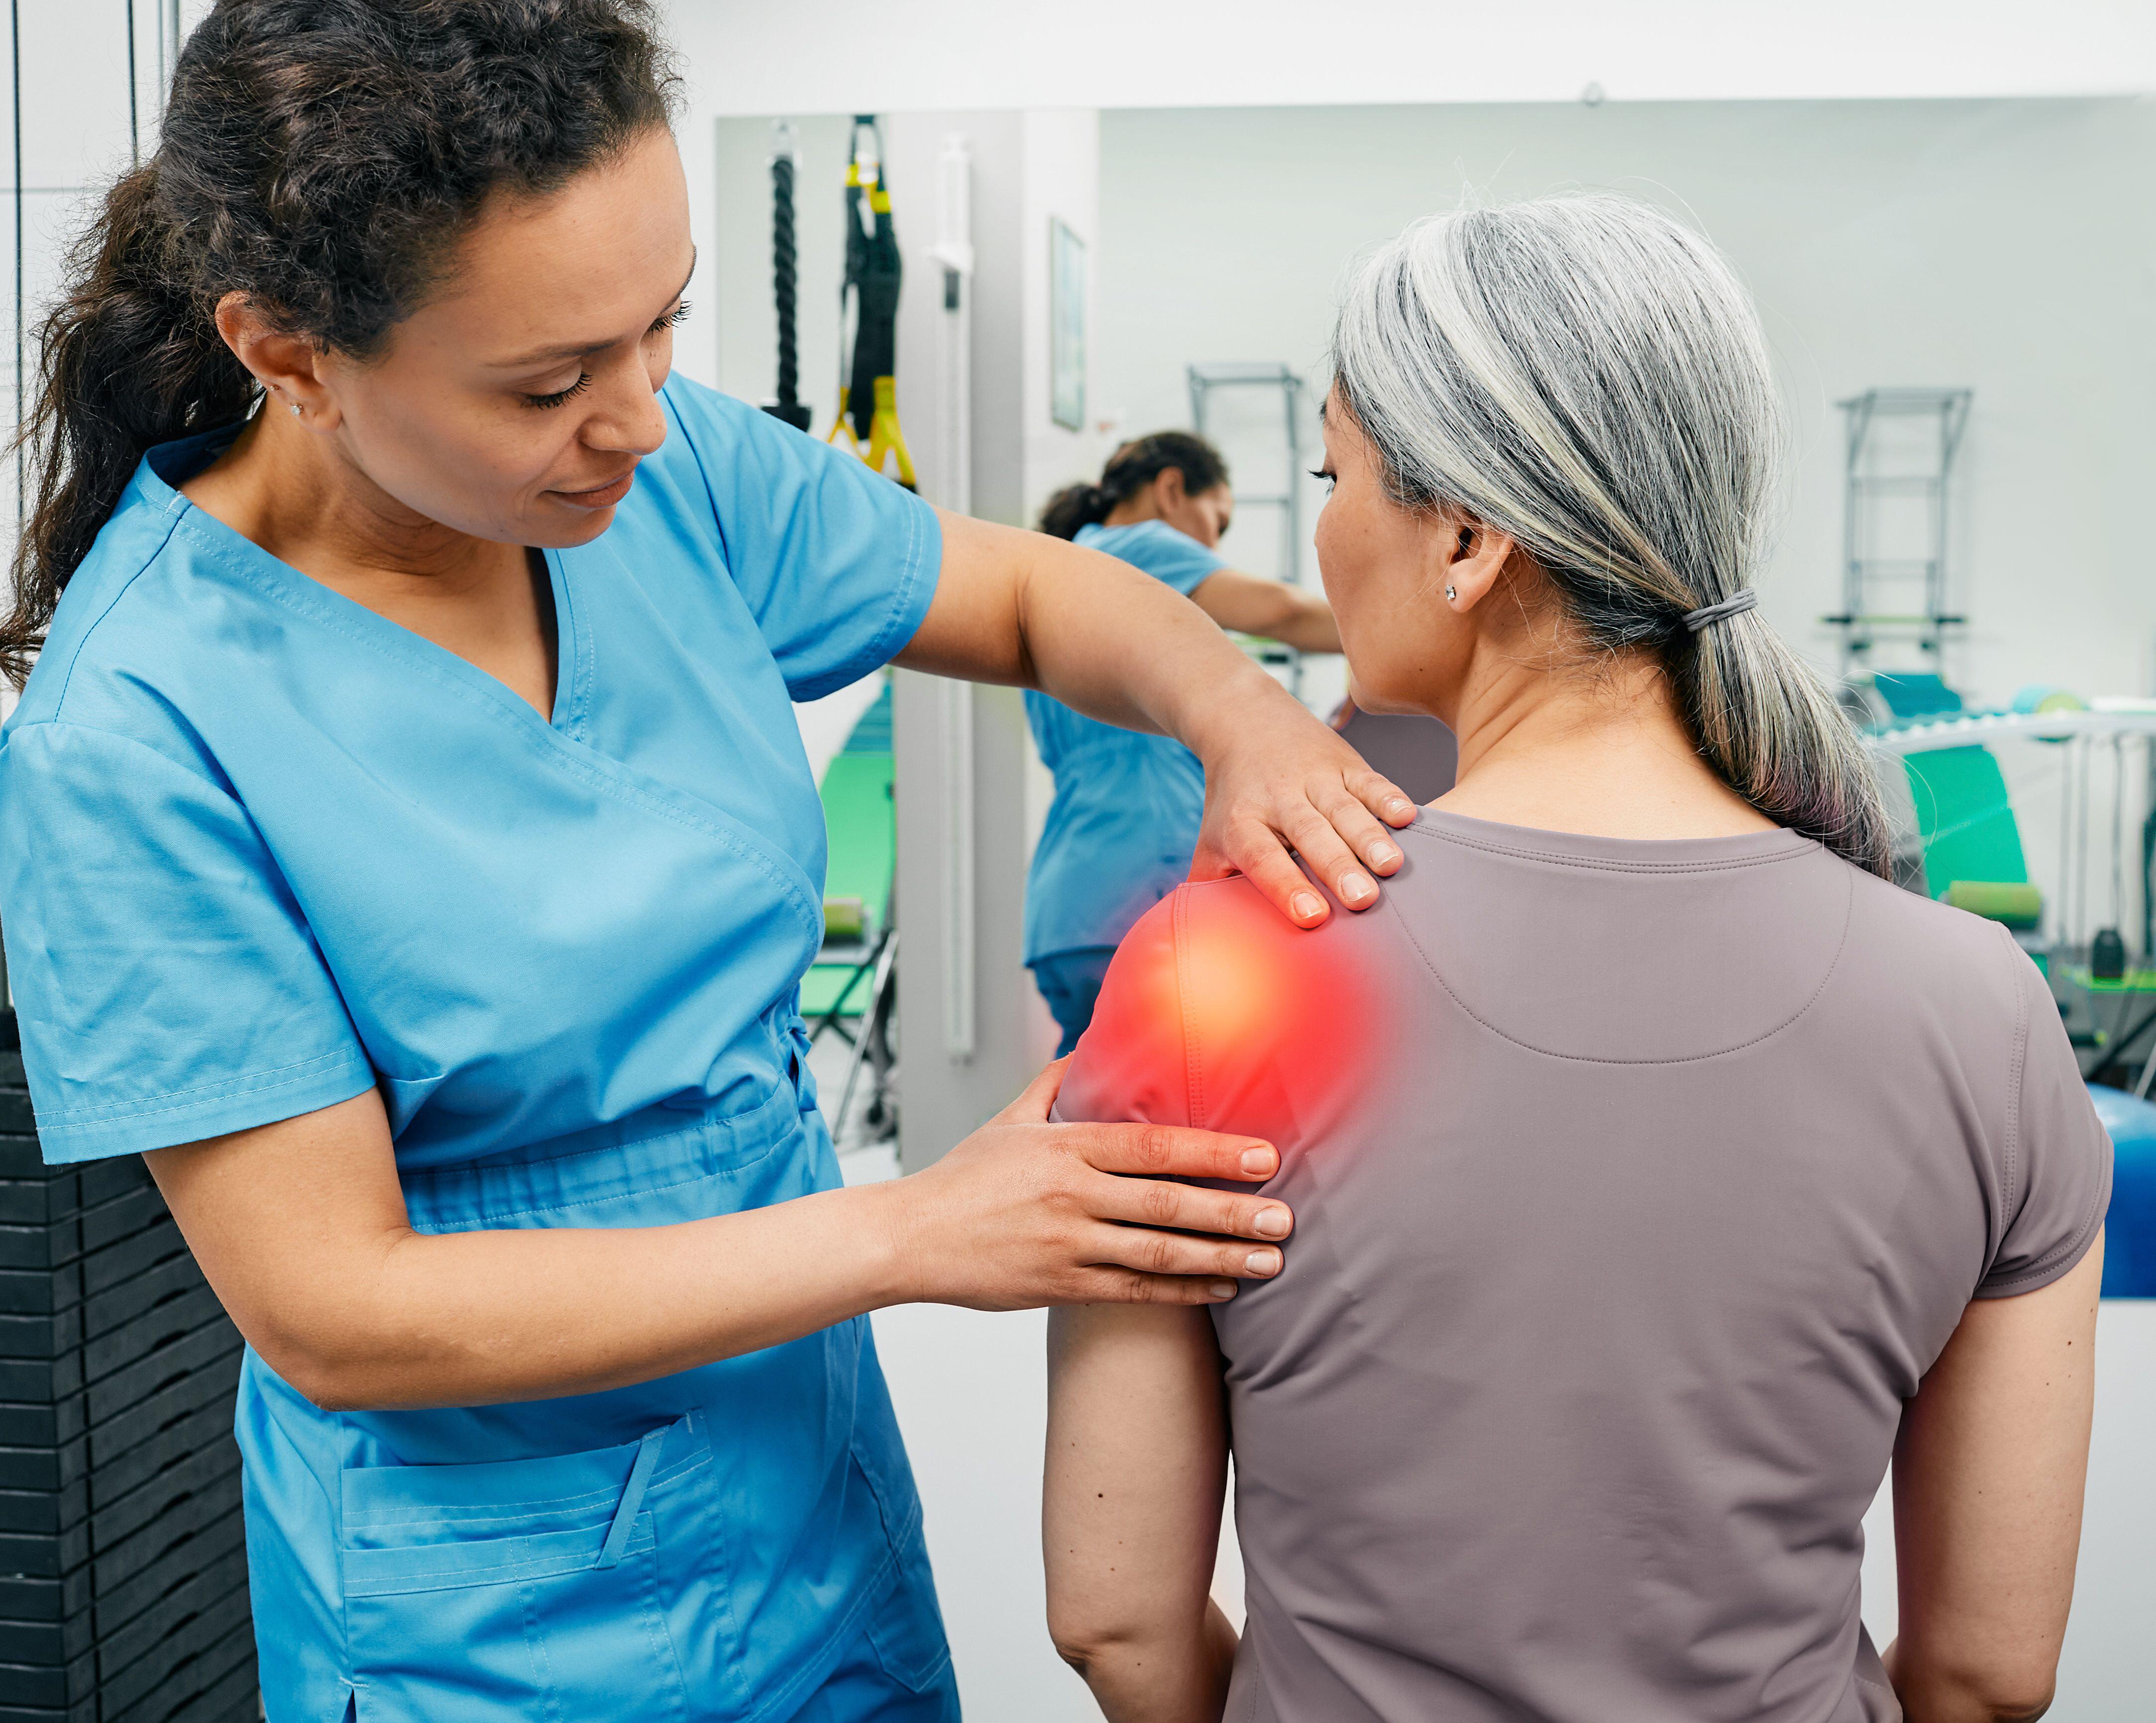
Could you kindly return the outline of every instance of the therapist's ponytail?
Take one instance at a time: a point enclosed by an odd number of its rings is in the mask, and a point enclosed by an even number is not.
[[[1186,492],[1194,497],[1229,484],[1229,468],[1218,450],[1207,440],[1189,432],[1167,429],[1125,443],[1110,458],[1098,483],[1073,485],[1056,493],[1045,507],[1039,522],[1040,531],[1068,541],[1086,526],[1104,522],[1119,505],[1142,492],[1165,471],[1173,469],[1181,471]]]
[[[214,311],[227,294],[243,293],[282,331],[362,361],[378,355],[392,331],[441,279],[459,241],[494,191],[544,194],[668,121],[675,78],[646,0],[221,0],[182,49],[153,157],[116,183],[69,255],[64,287],[43,320],[35,392],[18,433],[28,469],[28,511],[14,556],[13,604],[0,622],[0,672],[23,681],[59,600],[149,448],[245,419],[261,391],[216,331]]]
[[[43,323],[36,395],[19,435],[31,452],[29,511],[16,555],[13,609],[0,624],[0,670],[20,684],[65,582],[88,552],[146,448],[243,418],[250,409],[255,386],[187,286],[187,272],[173,256],[179,239],[159,207],[155,162],[126,175],[107,194],[100,219],[75,245],[68,275],[73,285]]]

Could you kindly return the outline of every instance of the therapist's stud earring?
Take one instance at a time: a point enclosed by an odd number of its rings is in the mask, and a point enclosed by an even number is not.
[[[289,404],[289,411],[296,418],[303,416],[303,411],[301,404],[295,402]]]
[[[1448,584],[1445,589],[1445,597],[1449,602],[1455,602],[1457,598],[1456,587]]]

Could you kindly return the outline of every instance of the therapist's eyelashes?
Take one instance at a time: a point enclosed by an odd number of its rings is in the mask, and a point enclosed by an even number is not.
[[[574,383],[561,390],[543,395],[526,394],[524,398],[529,406],[542,410],[558,407],[574,397],[586,392],[593,379],[590,373],[583,372]]]
[[[542,410],[558,407],[588,389],[593,379],[590,373],[582,373],[576,382],[564,389],[545,394],[525,394],[524,400],[533,408]],[[680,326],[687,318],[692,308],[690,301],[683,300],[670,311],[654,321],[647,333],[655,335]]]

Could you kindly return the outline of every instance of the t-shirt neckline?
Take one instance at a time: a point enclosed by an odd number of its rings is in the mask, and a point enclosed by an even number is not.
[[[1775,862],[1809,855],[1822,847],[1815,840],[1784,829],[1700,837],[1637,839],[1508,825],[1424,806],[1406,830],[1487,852],[1560,865],[1655,873],[1679,873]]]

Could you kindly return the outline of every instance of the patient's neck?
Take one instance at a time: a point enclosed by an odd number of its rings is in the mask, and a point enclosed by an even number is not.
[[[1461,815],[1527,827],[1622,838],[1661,839],[1727,836],[1774,829],[1774,823],[1729,789],[1696,753],[1660,666],[1642,656],[1589,671],[1559,670],[1493,656],[1478,658],[1448,710],[1438,711],[1459,738],[1460,761],[1456,786],[1432,805]]]

